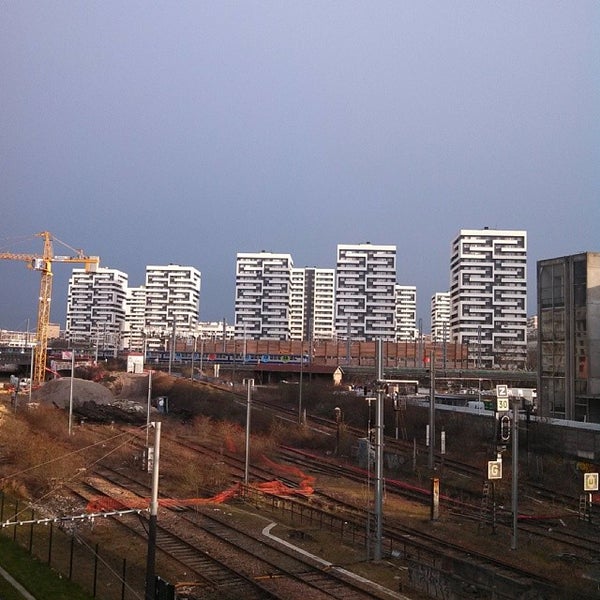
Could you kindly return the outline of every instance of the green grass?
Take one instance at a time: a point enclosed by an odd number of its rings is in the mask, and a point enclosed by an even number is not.
[[[0,566],[24,587],[31,594],[38,600],[92,600],[92,596],[86,593],[76,584],[66,579],[61,578],[57,573],[44,564],[32,557],[22,548],[10,540],[0,536]],[[0,599],[5,600],[23,600],[23,596],[10,585],[4,578],[0,576]]]

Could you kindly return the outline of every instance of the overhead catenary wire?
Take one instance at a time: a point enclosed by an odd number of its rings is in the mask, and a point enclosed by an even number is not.
[[[68,478],[63,480],[60,485],[53,488],[30,503],[21,510],[13,515],[13,520],[0,523],[1,528],[31,524],[42,524],[61,523],[79,521],[93,521],[97,518],[119,516],[130,514],[140,514],[145,511],[139,508],[121,510],[50,517],[39,519],[17,520],[17,517],[30,508],[55,492],[57,488],[81,475],[81,471],[77,470]],[[120,438],[127,436],[125,440],[87,465],[86,470],[98,463],[131,441],[138,438],[135,434],[128,432],[123,432],[44,462],[0,478],[0,483],[16,476],[30,472],[66,458]],[[134,598],[142,600],[143,596],[130,586],[114,568],[104,559],[82,538],[74,534],[78,541],[92,552],[97,559],[126,587]]]
[[[120,444],[88,464],[85,468],[86,470],[97,464],[137,437],[133,434],[128,432],[124,432],[114,436],[86,446],[80,449],[65,454],[45,462],[12,474],[0,479],[0,484],[8,479],[24,474],[64,459],[68,457],[82,452],[127,435],[129,437]],[[69,482],[73,481],[83,473],[78,469],[69,477],[61,481],[59,485],[54,487],[36,499],[28,502],[26,506],[20,511],[15,514],[14,518],[43,500],[55,493],[58,488]]]

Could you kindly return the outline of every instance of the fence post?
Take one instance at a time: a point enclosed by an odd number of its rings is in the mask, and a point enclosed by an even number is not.
[[[123,561],[122,574],[122,583],[121,600],[125,600],[126,579],[126,560],[124,557]]]
[[[15,508],[13,521],[17,522],[18,511],[18,507],[19,503],[17,498],[17,500],[15,500]],[[15,524],[13,527],[13,541],[16,541],[17,530],[17,526]]]
[[[74,543],[75,537],[73,533],[71,535],[70,551],[69,568],[69,580],[73,579],[72,578],[73,569],[74,547]]]
[[[94,566],[93,587],[93,598],[96,598],[97,582],[98,560],[99,545],[97,543],[95,547],[94,560]]]
[[[34,522],[33,524],[34,518],[34,509],[31,509],[31,520],[32,522],[30,526],[29,547],[29,552],[30,556],[32,554],[33,542],[33,536]]]
[[[51,565],[52,546],[53,538],[53,523],[51,520],[50,525],[49,535],[48,554],[48,565],[52,566]]]

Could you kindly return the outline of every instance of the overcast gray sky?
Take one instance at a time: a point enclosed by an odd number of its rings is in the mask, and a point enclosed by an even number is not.
[[[126,271],[132,286],[142,285],[146,265],[176,263],[196,266],[202,273],[201,320],[233,319],[236,252],[291,252],[296,266],[334,267],[337,243],[397,244],[399,283],[418,286],[418,315],[428,327],[430,294],[448,289],[450,244],[461,228],[527,229],[529,249],[529,314],[534,314],[535,261],[582,251],[600,251],[600,1],[483,1],[216,1],[175,2],[7,0],[0,8],[0,251],[42,251],[42,242],[32,234],[46,230],[70,245],[101,257],[102,265]],[[39,276],[20,263],[0,260],[0,327],[22,329],[36,321]],[[51,320],[64,325],[69,265],[56,264]]]

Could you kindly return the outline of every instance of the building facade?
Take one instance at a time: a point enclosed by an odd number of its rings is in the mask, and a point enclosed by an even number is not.
[[[450,296],[449,292],[437,292],[431,296],[431,336],[433,342],[448,342],[450,339]]]
[[[265,252],[258,253],[237,253],[236,265],[235,318],[235,331],[236,337],[250,339],[274,339],[285,340],[290,339],[290,320],[293,260],[290,254],[280,254]]]
[[[396,341],[412,341],[416,339],[418,335],[417,322],[417,291],[416,286],[408,286],[396,284],[395,288],[396,292]]]
[[[335,304],[335,269],[317,268],[304,268],[303,317],[303,334],[301,339],[308,340],[331,340],[336,335],[334,326],[335,318],[334,308]]]
[[[539,412],[541,416],[578,421],[600,422],[600,253],[587,252],[559,258],[537,261],[538,345],[538,386]]]
[[[168,340],[180,336],[190,336],[196,332],[199,318],[201,282],[201,272],[192,266],[168,265],[148,265],[146,269],[144,290],[145,294],[144,334],[149,348],[156,348],[163,344],[168,346]]]
[[[146,323],[145,319],[146,311],[146,291],[144,286],[127,288],[126,305],[126,315],[123,333],[123,349],[135,352],[143,352],[145,344],[145,333]]]
[[[450,300],[451,306],[450,324],[452,339],[469,346],[469,354],[473,365],[480,368],[523,369],[526,365],[527,338],[527,275],[526,271],[527,249],[526,231],[496,230],[485,228],[480,230],[462,230],[452,243]]]
[[[128,275],[118,270],[100,267],[94,272],[88,272],[84,269],[73,269],[72,274],[69,280],[66,322],[66,338],[73,344],[85,344],[104,350],[117,351],[122,345],[121,339],[126,317],[126,302],[128,282]]]
[[[290,339],[295,340],[303,340],[305,337],[305,320],[306,316],[305,312],[306,284],[306,271],[302,268],[291,268],[291,275],[290,298],[290,310],[289,314],[290,324]]]
[[[335,318],[336,333],[338,338],[369,341],[379,339],[393,342],[396,337],[396,295],[395,291],[396,281],[396,246],[388,245],[374,245],[368,243],[355,245],[338,245],[336,267]]]

